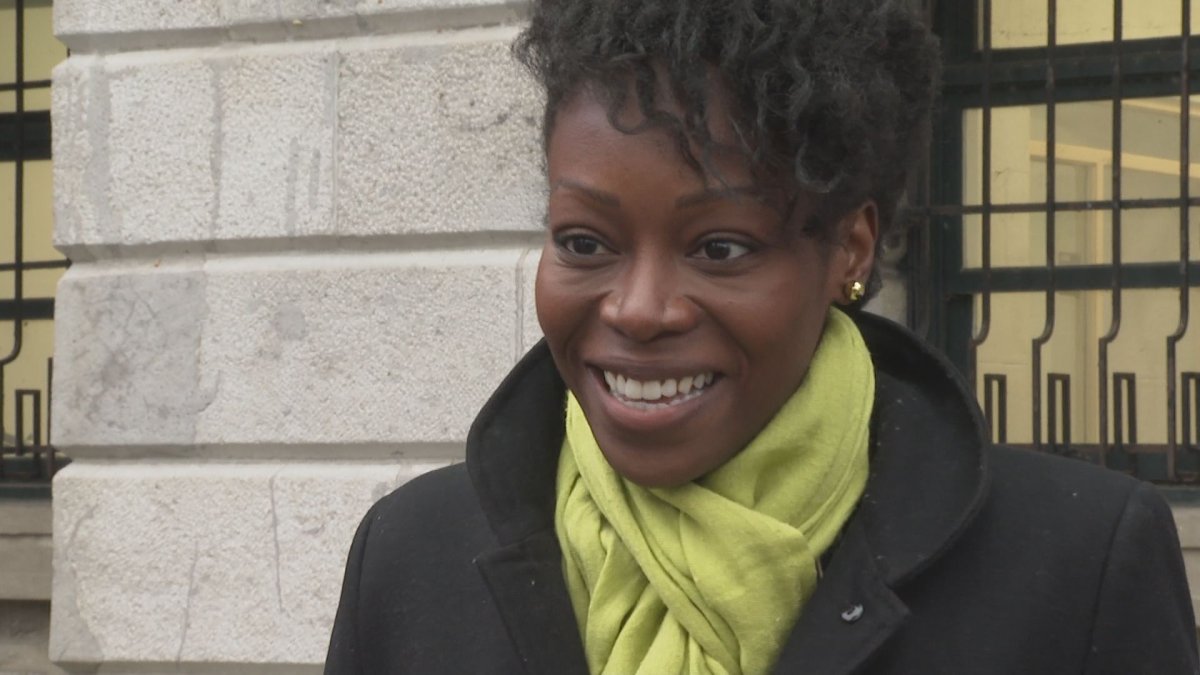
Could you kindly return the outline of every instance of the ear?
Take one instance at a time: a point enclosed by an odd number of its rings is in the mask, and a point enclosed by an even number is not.
[[[865,287],[868,283],[874,266],[876,246],[879,230],[878,208],[873,200],[869,200],[844,217],[838,227],[838,240],[835,251],[836,264],[832,266],[830,282],[837,287],[833,290],[835,301],[841,304],[851,304],[846,291],[854,281],[858,281]]]

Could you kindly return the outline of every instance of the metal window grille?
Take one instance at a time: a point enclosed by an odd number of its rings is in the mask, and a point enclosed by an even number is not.
[[[28,326],[33,322],[53,320],[54,297],[30,297],[27,277],[39,271],[66,268],[70,263],[64,259],[27,259],[27,240],[33,227],[43,228],[40,232],[49,232],[50,222],[30,222],[26,201],[27,164],[51,158],[49,110],[29,110],[27,102],[32,94],[49,90],[50,79],[27,79],[26,54],[42,45],[30,43],[26,19],[31,0],[0,1],[0,11],[11,13],[12,33],[0,37],[0,49],[12,50],[12,72],[0,74],[0,137],[0,163],[11,167],[12,185],[0,186],[4,197],[0,208],[12,209],[12,239],[0,242],[0,277],[5,277],[6,292],[0,296],[0,330],[12,335],[5,348],[0,350],[0,494],[11,496],[25,494],[41,495],[46,493],[48,480],[66,460],[57,455],[50,438],[50,399],[53,362],[47,358],[43,365],[45,374],[44,387],[28,387],[6,380],[30,343]],[[48,2],[35,3],[39,9],[48,12]],[[51,40],[49,33],[31,37],[41,40]]]
[[[1127,39],[1124,34],[1129,0],[1112,0],[1112,29],[1109,41],[1060,45],[1060,0],[1046,0],[1045,40],[1041,45],[997,49],[993,43],[996,0],[926,0],[924,8],[942,40],[946,63],[944,96],[937,115],[928,171],[912,189],[913,215],[926,222],[909,233],[910,322],[957,363],[978,391],[994,441],[1081,458],[1163,483],[1200,483],[1200,374],[1180,366],[1198,354],[1181,352],[1200,329],[1191,318],[1190,295],[1200,284],[1200,267],[1190,221],[1191,209],[1200,205],[1191,158],[1192,95],[1200,75],[1193,56],[1199,43],[1192,35],[1192,0],[1172,0],[1182,30],[1174,36]],[[1123,195],[1123,147],[1130,141],[1127,102],[1178,95],[1178,196]],[[1111,107],[1110,169],[1104,198],[1061,199],[1060,114],[1081,101]],[[993,137],[996,115],[1007,106],[1044,106],[1044,199],[1019,201],[995,199],[993,164],[1000,140]],[[1095,362],[1086,364],[1096,390],[1081,396],[1069,373],[1055,372],[1046,363],[1047,344],[1069,328],[1060,311],[1062,296],[1078,292],[1103,294],[1109,323],[1079,348],[1095,351]],[[996,310],[997,301],[1018,293],[1042,297],[1041,331],[1026,342],[1021,367],[1028,373],[1028,397],[1016,392],[1007,375],[981,364],[980,351],[1013,316]],[[1178,323],[1169,331],[1142,339],[1141,349],[1166,372],[1160,383],[1137,372],[1119,372],[1111,357],[1114,343],[1145,327],[1127,325],[1131,296],[1148,289],[1177,295]],[[1178,260],[1125,260],[1129,238],[1152,235],[1123,228],[1125,221],[1153,209],[1177,211]],[[1071,214],[1087,214],[1108,222],[1106,260],[1061,265],[1058,240]],[[1016,213],[1044,221],[1044,263],[999,265],[994,262],[1000,240],[1012,236],[1005,219]],[[978,200],[964,198],[966,116],[976,115],[982,130],[980,146]],[[1165,424],[1165,438],[1142,440],[1148,423]],[[1074,416],[1088,415],[1087,438],[1072,433]],[[1013,441],[1013,420],[1028,421],[1028,439]],[[1147,397],[1165,389],[1165,405],[1147,405]],[[965,236],[968,222],[974,223],[975,238]]]

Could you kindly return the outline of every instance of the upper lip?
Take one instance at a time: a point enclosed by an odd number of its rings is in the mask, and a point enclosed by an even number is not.
[[[720,374],[719,370],[710,366],[702,365],[693,362],[673,363],[629,360],[623,359],[603,359],[605,360],[588,361],[587,365],[605,371],[643,381],[661,380],[685,377],[705,373]]]

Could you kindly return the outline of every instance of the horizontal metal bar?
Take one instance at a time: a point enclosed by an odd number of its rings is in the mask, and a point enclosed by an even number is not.
[[[946,276],[948,293],[970,295],[985,292],[1029,292],[1042,291],[1052,288],[1057,291],[1110,290],[1115,283],[1117,271],[1110,265],[1089,265],[1085,266],[1060,266],[1055,269],[1053,284],[1047,267],[992,268],[990,272],[990,285],[982,269],[966,269],[949,272]],[[1119,269],[1122,289],[1179,289],[1180,277],[1178,263],[1123,264]],[[1192,262],[1190,268],[1189,286],[1200,287],[1200,262]]]
[[[11,91],[49,88],[52,84],[52,80],[47,79],[41,80],[34,80],[19,82],[0,83],[0,92]]]
[[[1169,208],[1200,207],[1200,197],[1185,198],[1158,198],[1121,200],[1117,202],[1110,200],[1096,200],[1049,203],[1041,202],[959,205],[942,204],[925,207],[909,207],[909,214],[924,214],[942,216],[967,215],[979,215],[986,212],[997,214],[1045,213],[1051,210],[1058,212],[1129,210],[1164,209]]]
[[[60,260],[40,261],[13,263],[0,263],[0,272],[26,271],[54,269],[65,269],[70,267],[71,261],[65,258]]]
[[[1098,42],[1089,44],[1054,47],[1053,56],[1057,86],[1071,86],[1074,81],[1093,81],[1111,84],[1113,55],[1111,42]],[[1157,76],[1178,77],[1181,42],[1177,37],[1123,42],[1121,61],[1123,79],[1128,81]],[[994,50],[989,77],[996,86],[1014,85],[1044,86],[1046,65],[1050,50],[1045,48]],[[948,93],[977,86],[983,80],[984,62],[977,56],[971,60],[950,65],[945,69],[944,78],[945,88]],[[1192,37],[1192,44],[1200,48],[1200,37]]]
[[[18,315],[18,303],[19,305],[19,315],[22,320],[40,320],[53,319],[55,300],[51,298],[32,298],[30,299],[22,299],[19,303],[13,300],[0,300],[0,321],[11,321],[16,319]]]

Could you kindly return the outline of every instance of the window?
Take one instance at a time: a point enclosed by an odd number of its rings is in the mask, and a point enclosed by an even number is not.
[[[67,53],[52,35],[52,10],[50,0],[0,0],[0,240],[0,488],[7,493],[27,488],[40,493],[59,462],[50,445],[50,371],[52,367],[54,295],[56,284],[69,263],[52,247],[52,180],[50,158],[50,71]]]
[[[937,2],[931,9],[947,57],[946,84],[928,176],[918,201],[931,226],[913,235],[914,322],[962,368],[974,386],[996,441],[1079,457],[1164,483],[1200,482],[1200,100],[1195,59],[1200,18],[1187,0],[979,0]]]

